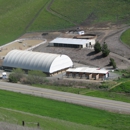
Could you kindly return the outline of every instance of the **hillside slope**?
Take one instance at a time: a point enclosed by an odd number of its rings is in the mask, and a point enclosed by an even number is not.
[[[44,31],[50,31],[63,29],[76,26],[79,26],[79,24],[83,25],[88,26],[99,23],[110,22],[115,22],[116,24],[121,23],[129,23],[130,21],[130,9],[129,5],[130,1],[128,0],[105,0],[99,1],[95,0],[91,0],[91,2],[87,0],[55,0],[40,0],[36,1],[32,0],[26,0],[18,1],[12,0],[10,3],[10,0],[0,0],[0,45],[2,45],[13,40],[17,38],[21,35],[27,32]]]

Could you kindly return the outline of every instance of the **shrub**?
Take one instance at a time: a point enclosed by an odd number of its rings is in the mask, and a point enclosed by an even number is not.
[[[116,68],[116,64],[113,58],[110,58],[110,63],[109,63],[112,67],[113,65],[114,70]]]
[[[14,74],[10,74],[9,77],[9,82],[17,83],[18,81],[18,79],[16,75]]]
[[[114,59],[112,58],[110,58],[110,60],[109,64],[112,66],[114,62]]]
[[[32,70],[28,72],[28,74],[26,82],[29,84],[41,84],[48,81],[46,79],[45,77],[46,77],[45,73],[44,73],[40,71],[34,70]]]
[[[102,52],[101,51],[102,49],[100,43],[98,42],[96,42],[95,46],[94,44],[94,49],[96,53]]]
[[[19,81],[21,81],[19,80],[23,77],[24,71],[22,69],[18,68],[17,69],[13,69],[12,73],[9,75],[9,82],[11,82],[15,83]]]
[[[102,46],[102,53],[103,57],[107,57],[109,55],[110,51],[108,48],[106,43],[105,42]]]

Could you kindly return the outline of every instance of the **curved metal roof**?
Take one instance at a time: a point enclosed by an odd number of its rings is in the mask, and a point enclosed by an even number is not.
[[[51,73],[58,71],[62,69],[71,67],[73,64],[70,58],[66,55],[53,54],[47,53],[34,52],[26,51],[17,50],[13,50],[9,52],[5,57],[3,64],[3,66],[17,68],[19,68],[31,70],[40,70],[44,72]]]

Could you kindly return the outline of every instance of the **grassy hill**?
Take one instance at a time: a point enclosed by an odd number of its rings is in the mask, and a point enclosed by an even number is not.
[[[24,0],[20,1],[12,0],[10,3],[10,0],[0,0],[0,45],[4,44],[16,39],[17,38],[21,35],[27,32],[43,31],[47,31],[63,29],[71,27],[76,26],[83,23],[87,25],[98,23],[108,22],[123,23],[129,23],[130,21],[130,7],[129,5],[130,1],[128,0],[99,0],[101,1],[93,0],[90,1],[86,0],[54,0],[40,0],[36,1],[32,0]]]

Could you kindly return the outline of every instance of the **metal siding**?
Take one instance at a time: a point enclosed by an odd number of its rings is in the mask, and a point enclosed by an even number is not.
[[[68,68],[73,66],[73,63],[71,59],[66,55],[60,55],[55,59],[54,59],[53,63],[51,65],[50,69],[50,73],[58,71],[63,69]]]
[[[68,67],[72,64],[73,64],[71,60],[68,56],[64,55],[64,56],[62,55],[46,53],[33,52],[27,51],[13,50],[9,52],[5,57],[3,64],[3,66],[19,68],[31,70],[41,70],[41,71],[49,73],[51,69],[51,73],[54,73],[52,72],[57,71],[61,69],[64,69],[64,65],[62,64],[65,64],[67,68],[67,64],[69,62]],[[58,61],[57,63],[54,61]],[[53,69],[49,68],[52,67]],[[64,62],[68,62],[66,63]],[[65,57],[67,58],[64,58]]]

